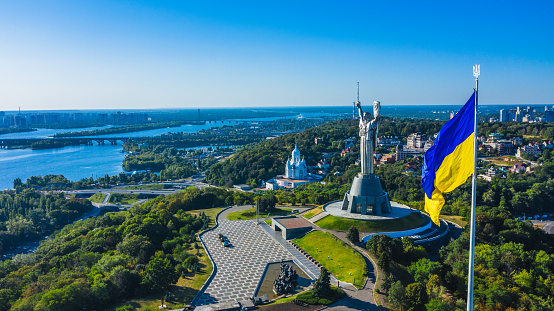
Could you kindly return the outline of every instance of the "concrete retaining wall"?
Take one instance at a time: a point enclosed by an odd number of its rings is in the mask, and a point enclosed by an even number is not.
[[[403,231],[388,232],[374,233],[366,236],[362,238],[363,242],[366,243],[372,237],[370,236],[382,234],[388,235],[392,238],[400,238],[406,236],[410,236],[424,231],[430,228],[433,222],[429,221],[426,225],[414,229]]]

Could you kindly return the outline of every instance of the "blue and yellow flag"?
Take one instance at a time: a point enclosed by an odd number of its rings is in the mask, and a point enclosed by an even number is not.
[[[421,180],[425,196],[425,209],[430,215],[434,223],[440,226],[439,219],[440,212],[445,202],[443,193],[450,192],[466,182],[467,178],[473,174],[474,170],[474,155],[475,141],[474,125],[475,119],[474,115],[475,103],[475,93],[474,93],[467,102],[455,116],[442,127],[436,138],[431,148],[425,153]]]

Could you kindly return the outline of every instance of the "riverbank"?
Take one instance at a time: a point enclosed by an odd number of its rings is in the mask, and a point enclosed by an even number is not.
[[[206,122],[184,122],[174,121],[172,122],[162,122],[152,123],[138,124],[125,126],[105,128],[106,129],[92,130],[63,133],[53,135],[53,137],[60,138],[75,137],[98,136],[116,134],[139,132],[156,129],[165,128],[172,128],[181,126],[185,124],[194,125],[202,125]]]

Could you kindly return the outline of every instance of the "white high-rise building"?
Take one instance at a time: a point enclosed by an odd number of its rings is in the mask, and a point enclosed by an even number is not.
[[[505,110],[506,109],[501,109],[500,112],[500,122],[504,122],[509,121],[509,111]]]

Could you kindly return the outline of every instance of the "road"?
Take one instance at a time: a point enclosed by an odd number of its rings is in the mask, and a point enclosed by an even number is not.
[[[543,228],[544,231],[550,234],[554,234],[554,221],[545,221],[539,222],[541,221],[533,221],[534,224],[545,224]]]
[[[210,185],[202,182],[203,176],[200,177],[192,178],[188,181],[182,182],[164,182],[146,183],[138,185],[133,185],[117,186],[112,188],[94,189],[88,189],[65,191],[63,192],[70,194],[82,194],[80,195],[89,194],[101,193],[108,194],[114,193],[127,194],[133,194],[156,195],[165,195],[172,194],[190,186],[194,186],[199,188],[210,187]],[[129,188],[139,186],[146,186],[148,185],[169,185],[175,187],[170,189],[155,190],[147,189],[126,189]]]

